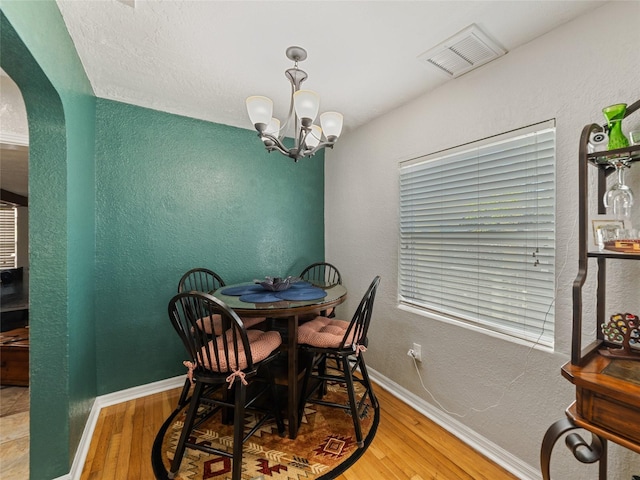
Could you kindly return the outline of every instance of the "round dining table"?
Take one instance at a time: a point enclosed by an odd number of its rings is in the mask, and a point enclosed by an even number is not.
[[[257,288],[254,283],[249,282],[233,285],[227,285],[215,291],[213,295],[221,300],[241,317],[266,317],[275,323],[280,322],[287,338],[286,346],[287,354],[287,410],[289,438],[296,439],[299,425],[298,413],[299,391],[299,379],[298,344],[297,340],[299,319],[304,316],[329,309],[344,302],[347,296],[347,289],[342,285],[321,285],[315,284],[311,286],[323,289],[326,294],[320,298],[316,298],[308,300],[288,300],[276,297],[279,292],[266,292],[261,296],[255,294]],[[281,295],[290,298],[295,298],[295,292],[292,288],[290,293]]]

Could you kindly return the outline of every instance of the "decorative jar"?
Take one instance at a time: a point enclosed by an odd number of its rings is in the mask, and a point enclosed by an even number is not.
[[[603,109],[603,113],[607,121],[609,141],[608,145],[608,149],[611,150],[622,148],[629,146],[629,141],[622,131],[622,121],[625,115],[627,104],[622,103],[609,106]]]

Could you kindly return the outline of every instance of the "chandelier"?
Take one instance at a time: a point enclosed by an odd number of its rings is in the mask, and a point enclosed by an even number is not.
[[[294,62],[294,67],[286,70],[285,75],[291,85],[291,100],[287,119],[282,126],[279,120],[273,117],[273,101],[267,97],[261,96],[251,96],[246,99],[246,105],[250,119],[258,133],[266,148],[270,152],[275,150],[291,158],[296,162],[301,158],[310,157],[323,148],[327,147],[332,148],[341,133],[343,122],[343,116],[336,112],[325,112],[320,115],[320,126],[313,124],[319,109],[319,95],[313,91],[300,89],[302,82],[308,78],[307,73],[298,68],[298,62],[303,61],[307,58],[307,51],[301,47],[293,46],[286,49],[286,56]],[[288,149],[283,142],[285,131],[293,119],[294,130],[294,145]]]

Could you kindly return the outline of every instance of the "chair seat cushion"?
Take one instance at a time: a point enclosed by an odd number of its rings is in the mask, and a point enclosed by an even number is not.
[[[310,313],[299,315],[299,324],[307,322],[314,319],[319,316],[330,317],[335,308],[331,307],[323,311],[319,309]]]
[[[221,335],[222,331],[221,322],[221,316],[217,314],[214,314],[210,316],[198,319],[196,323],[199,328],[209,335],[213,334],[217,335]],[[265,321],[267,317],[249,317],[245,318],[242,318],[244,326],[248,329]]]
[[[213,364],[211,366],[207,360],[206,352],[202,352],[205,359],[204,367],[215,372],[227,373],[236,370],[243,370],[247,368],[248,364],[244,348],[241,342],[238,346],[238,359],[236,361],[231,332],[229,331],[226,335],[217,337],[215,340],[208,341],[208,349],[219,349],[220,365],[215,364],[216,360],[215,353],[211,350],[211,359]],[[282,339],[279,332],[275,331],[247,330],[247,337],[249,342],[252,360],[254,364],[258,363],[266,358],[281,345]],[[228,365],[224,355],[224,346],[225,342],[228,346],[229,360],[230,365]]]
[[[301,325],[298,330],[298,343],[321,348],[336,348],[340,347],[345,334],[349,326],[349,322],[341,320],[319,316],[314,319]],[[344,346],[350,346],[352,339],[348,338]]]

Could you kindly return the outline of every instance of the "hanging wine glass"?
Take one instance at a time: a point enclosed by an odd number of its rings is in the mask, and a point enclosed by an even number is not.
[[[611,162],[616,169],[617,177],[617,181],[605,194],[603,198],[603,204],[609,213],[615,216],[629,218],[631,213],[631,208],[634,202],[634,198],[633,193],[629,186],[625,184],[625,171],[629,166],[625,159],[617,159]]]

